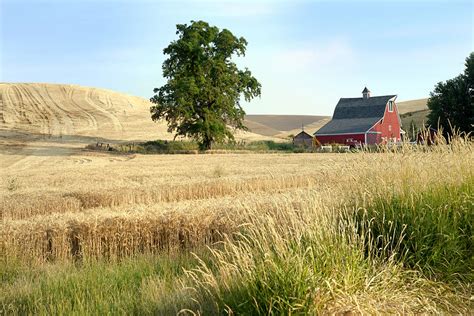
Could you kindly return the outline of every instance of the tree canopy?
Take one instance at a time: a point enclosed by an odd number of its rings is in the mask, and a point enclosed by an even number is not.
[[[473,132],[474,128],[474,52],[468,56],[465,65],[466,67],[464,73],[456,77],[445,82],[441,82],[436,85],[434,91],[430,93],[430,98],[428,101],[428,106],[431,111],[428,117],[428,123],[433,127],[442,126],[448,133],[453,126],[461,132]]]
[[[245,56],[247,41],[242,37],[238,38],[226,29],[222,30],[203,21],[191,21],[191,25],[183,24],[177,25],[178,40],[173,41],[163,50],[164,54],[170,56],[162,63],[163,75],[167,81],[162,87],[153,89],[155,94],[150,100],[154,104],[150,110],[153,121],[165,119],[168,125],[168,130],[175,133],[175,137],[182,136],[193,138],[199,143],[202,149],[210,149],[213,142],[221,142],[234,139],[232,129],[246,129],[243,123],[245,113],[240,103],[241,97],[248,101],[261,94],[261,85],[248,69],[240,70],[232,60],[232,56]]]

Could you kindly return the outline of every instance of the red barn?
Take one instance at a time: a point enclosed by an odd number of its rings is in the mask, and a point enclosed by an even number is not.
[[[362,98],[341,98],[336,106],[332,120],[322,127],[314,134],[316,138],[322,145],[335,143],[353,146],[358,146],[364,144],[374,144],[400,142],[401,138],[401,123],[397,107],[395,101],[397,95],[377,96],[371,97],[369,89],[365,88],[362,92]]]

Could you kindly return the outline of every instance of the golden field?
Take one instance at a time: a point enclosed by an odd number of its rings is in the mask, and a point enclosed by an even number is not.
[[[146,123],[146,103],[136,115],[143,121],[134,122],[123,113],[133,100],[121,96],[109,103],[100,90],[63,89],[50,96],[51,101],[39,101],[34,93],[26,99],[25,85],[14,88],[10,84],[8,94],[2,89],[2,120],[0,127],[0,314],[266,314],[396,314],[441,313],[468,314],[473,311],[472,226],[474,219],[474,149],[471,139],[461,138],[432,147],[405,145],[395,151],[387,147],[377,152],[296,154],[238,152],[179,155],[148,155],[90,151],[84,146],[98,140],[114,143],[148,139],[152,135],[169,140],[164,124]],[[54,111],[62,107],[58,100],[67,100],[69,112],[76,105],[79,112],[69,116]],[[58,85],[33,88],[41,95],[54,92]],[[242,139],[269,139],[252,133],[242,133]],[[19,106],[45,106],[36,112],[22,110]],[[83,112],[79,99],[94,103]]]
[[[190,155],[111,155],[84,152],[69,156],[50,157],[47,161],[39,157],[37,165],[30,156],[27,166],[22,168],[20,163],[5,169],[1,189],[2,239],[13,251],[12,255],[28,255],[23,249],[30,249],[34,258],[38,260],[46,260],[45,253],[50,242],[49,256],[65,259],[71,256],[71,234],[80,234],[81,243],[89,243],[83,246],[84,256],[101,256],[100,247],[111,248],[103,239],[112,238],[113,242],[137,243],[127,252],[152,251],[156,248],[179,246],[180,233],[182,243],[191,244],[212,237],[222,227],[226,233],[235,227],[239,212],[244,206],[265,205],[303,195],[309,190],[327,190],[330,184],[339,185],[337,180],[356,167],[353,160],[344,166],[347,157],[343,155],[242,154]],[[152,241],[163,231],[170,232],[169,245],[162,245],[162,241]],[[117,252],[108,255],[121,255],[118,245]],[[229,214],[236,215],[232,220],[228,219]]]
[[[143,280],[141,289],[146,296],[146,303],[166,313],[176,313],[185,307],[205,314],[229,299],[224,293],[246,286],[248,274],[259,266],[257,253],[263,253],[273,263],[273,251],[284,256],[293,253],[295,245],[304,252],[304,238],[319,240],[320,246],[312,246],[320,259],[331,253],[336,274],[325,279],[335,284],[319,294],[322,306],[309,302],[306,311],[353,312],[465,312],[470,309],[469,296],[472,290],[469,286],[452,287],[427,280],[402,268],[391,259],[386,262],[369,257],[376,270],[354,275],[365,264],[353,262],[351,268],[340,266],[336,258],[361,243],[355,233],[345,231],[354,224],[340,222],[345,209],[369,206],[371,201],[394,194],[415,198],[420,190],[472,182],[474,155],[472,144],[465,139],[446,146],[436,148],[406,148],[399,152],[342,154],[223,154],[177,155],[116,155],[83,151],[64,156],[30,156],[2,170],[0,193],[1,204],[0,249],[4,256],[4,264],[26,264],[32,269],[57,269],[70,263],[119,262],[142,256],[175,256],[207,246],[218,247],[210,256],[217,262],[217,271],[203,262],[172,281],[155,277]],[[21,295],[38,295],[34,287],[25,292],[22,283],[3,284],[3,302],[11,302],[22,286]],[[297,264],[298,269],[306,270],[307,253],[284,259]],[[96,311],[94,300],[81,306],[90,313]],[[196,306],[180,295],[189,295],[204,305]],[[6,310],[20,311],[22,306],[11,303]],[[350,286],[360,287],[359,282],[367,284],[355,293]],[[59,305],[45,305],[60,313]],[[175,305],[171,304],[174,294],[180,297]],[[37,307],[28,306],[29,311],[42,311]],[[67,311],[78,311],[72,304]],[[197,292],[185,294],[191,287]],[[276,310],[286,310],[285,304]],[[152,310],[140,310],[146,314]]]
[[[226,233],[232,231],[238,223],[239,214],[244,208],[260,206],[264,208],[280,201],[302,204],[306,203],[304,196],[317,194],[327,208],[359,195],[361,187],[382,187],[393,191],[407,180],[420,184],[447,181],[455,183],[472,174],[473,151],[469,150],[462,158],[457,154],[415,152],[403,155],[397,153],[375,154],[214,154],[188,155],[117,155],[88,152],[78,152],[70,156],[30,156],[7,168],[2,168],[2,182],[0,188],[1,240],[4,250],[12,251],[10,255],[28,256],[41,261],[51,257],[65,259],[73,255],[71,240],[78,237],[85,257],[101,257],[101,246],[110,249],[112,243],[124,243],[115,247],[117,254],[107,250],[107,256],[121,256],[123,250],[127,254],[152,251],[162,248],[177,247],[181,243],[192,244],[211,239],[222,227]],[[164,237],[167,242],[154,240],[164,231],[171,236]],[[129,243],[134,244],[130,249],[122,250]]]

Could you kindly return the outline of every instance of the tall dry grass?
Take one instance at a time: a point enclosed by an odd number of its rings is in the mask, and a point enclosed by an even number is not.
[[[463,314],[470,313],[474,307],[472,301],[473,259],[472,254],[473,228],[473,154],[471,142],[462,142],[444,147],[426,148],[422,151],[406,150],[365,157],[373,169],[363,168],[336,191],[326,192],[341,203],[329,204],[318,194],[306,194],[306,206],[294,211],[289,201],[276,210],[252,209],[245,213],[246,221],[245,229],[237,236],[227,239],[224,248],[213,250],[213,266],[203,262],[197,267],[188,271],[189,289],[196,303],[189,305],[191,311],[200,313],[263,314],[292,314],[345,313],[376,314],[448,313]]]
[[[36,210],[32,201],[29,208],[3,209],[0,230],[0,252],[5,254],[1,265],[27,264],[33,267],[54,267],[73,262],[92,267],[91,275],[97,275],[105,261],[120,271],[121,262],[142,262],[141,255],[159,258],[197,251],[198,255],[182,274],[179,264],[167,270],[173,281],[163,279],[162,274],[149,272],[144,274],[127,266],[136,277],[133,290],[111,290],[112,302],[97,294],[86,300],[91,291],[99,291],[99,284],[88,277],[79,292],[71,292],[74,283],[63,285],[58,277],[49,276],[23,294],[19,281],[8,281],[4,287],[9,294],[0,299],[12,311],[39,312],[44,304],[55,312],[99,311],[90,304],[101,304],[101,312],[117,312],[117,299],[127,292],[122,312],[158,314],[168,312],[260,314],[374,313],[469,313],[472,309],[472,264],[464,249],[473,237],[469,219],[472,214],[473,144],[461,138],[450,143],[435,146],[388,148],[382,153],[291,155],[269,155],[213,156],[207,163],[195,157],[176,157],[182,163],[188,161],[197,163],[175,166],[169,158],[138,158],[158,180],[145,178],[141,167],[128,162],[129,170],[125,177],[114,171],[118,189],[114,192],[108,183],[101,192],[96,180],[89,188],[72,182],[69,190],[59,189],[53,180],[48,187],[32,187],[2,193],[13,208],[15,200],[27,195],[48,192],[44,201],[66,194],[71,204],[63,210],[60,202],[48,211],[46,202]],[[87,177],[94,179],[101,165],[86,169],[76,183],[83,183]],[[435,258],[447,248],[453,255],[447,262]],[[445,232],[464,242],[456,243],[439,237]],[[122,284],[125,273],[103,283]],[[55,289],[52,297],[37,289],[45,286]],[[88,272],[80,269],[66,272],[76,277]],[[213,167],[218,163],[224,171],[216,176]],[[129,298],[132,292],[140,297],[139,302]],[[455,261],[462,269],[448,269]],[[200,248],[211,246],[204,256]],[[28,284],[37,284],[33,275]],[[167,189],[163,179],[171,180]],[[160,159],[168,160],[168,169]],[[160,169],[150,167],[161,162]],[[183,184],[187,172],[189,184]],[[155,265],[153,258],[146,269]]]

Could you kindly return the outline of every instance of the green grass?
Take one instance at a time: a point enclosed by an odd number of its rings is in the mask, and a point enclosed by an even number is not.
[[[175,314],[179,311],[175,304],[180,294],[176,289],[179,285],[179,279],[183,274],[183,269],[189,269],[197,264],[197,259],[189,253],[181,254],[157,256],[144,256],[126,259],[118,263],[111,263],[104,261],[80,265],[70,264],[50,264],[30,267],[22,264],[2,263],[0,274],[2,282],[0,289],[0,315],[9,314],[25,314],[46,315],[69,314],[94,314],[99,315],[133,314],[137,315],[162,313]],[[201,251],[201,256],[206,257],[205,251]]]
[[[334,222],[321,219],[307,229],[302,228],[303,235],[284,238],[278,235],[272,235],[272,228],[257,227],[266,233],[252,232],[235,247],[216,254],[216,261],[221,263],[218,272],[209,271],[205,265],[195,270],[193,275],[202,313],[207,314],[223,313],[228,308],[237,314],[268,315],[320,313],[324,311],[342,311],[335,301],[344,302],[349,310],[361,308],[367,312],[402,313],[422,309],[419,305],[422,298],[426,300],[423,304],[436,306],[436,311],[455,312],[450,303],[469,309],[469,299],[474,279],[473,243],[474,203],[474,180],[471,176],[463,184],[411,189],[401,194],[377,198],[367,204],[365,210],[353,212],[341,212]],[[370,310],[370,306],[362,306],[365,300],[380,301],[379,310]],[[452,297],[443,303],[437,302],[439,293]],[[353,300],[359,300],[359,306],[350,306]]]
[[[199,293],[198,297],[203,315],[221,313],[228,309],[232,310],[236,315],[283,315],[287,314],[304,315],[317,313],[325,310],[334,298],[334,292],[342,292],[349,296],[359,291],[363,291],[367,280],[377,275],[376,268],[361,252],[354,251],[353,247],[348,245],[347,240],[340,240],[328,239],[323,242],[319,237],[310,234],[305,236],[302,240],[289,242],[282,248],[269,246],[259,254],[254,254],[252,258],[253,262],[251,266],[234,274],[230,281],[217,278],[218,286],[210,289],[205,283],[202,287],[197,286]],[[231,262],[236,259],[231,255],[225,259]],[[329,245],[333,245],[332,251],[327,251]],[[252,244],[252,247],[262,247],[262,245]],[[207,278],[200,275],[201,280]],[[205,270],[204,274],[210,273]]]
[[[446,281],[459,280],[474,282],[474,233],[473,229],[474,221],[474,178],[470,177],[463,183],[456,185],[440,186],[420,191],[411,191],[404,194],[387,197],[379,197],[357,214],[358,221],[368,221],[368,231],[371,236],[371,249],[387,249],[389,255],[395,253],[396,257],[408,267],[419,270],[429,277]]]

